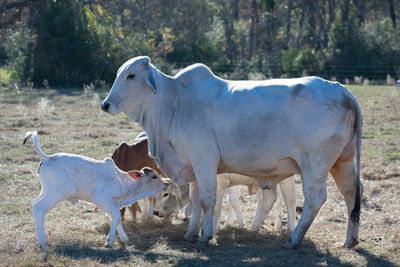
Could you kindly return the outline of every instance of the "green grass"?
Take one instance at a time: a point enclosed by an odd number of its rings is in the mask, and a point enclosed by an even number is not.
[[[7,84],[11,82],[13,77],[16,75],[15,71],[8,69],[4,68],[0,68],[0,83],[4,83]]]
[[[188,224],[177,219],[170,225],[157,220],[153,223],[133,223],[129,218],[123,225],[131,241],[123,248],[117,238],[112,249],[103,248],[109,225],[108,219],[100,212],[92,214],[93,205],[83,202],[73,205],[67,202],[60,203],[46,215],[46,232],[49,236],[49,250],[47,254],[39,252],[33,220],[29,204],[40,192],[39,178],[36,173],[40,160],[35,152],[31,142],[22,147],[22,139],[26,131],[37,130],[42,148],[46,153],[66,152],[82,154],[99,159],[110,156],[119,142],[131,140],[142,130],[124,115],[111,116],[101,112],[98,100],[77,90],[50,90],[3,88],[0,104],[0,212],[0,226],[0,265],[29,266],[97,266],[101,265],[154,266],[205,266],[231,265],[235,266],[264,265],[274,266],[291,265],[313,266],[320,265],[394,266],[400,264],[400,211],[398,197],[400,190],[400,92],[393,87],[383,86],[350,86],[360,103],[364,117],[362,161],[362,178],[364,186],[360,232],[360,244],[354,249],[340,249],[344,241],[347,221],[344,202],[332,179],[328,178],[328,199],[321,209],[299,249],[290,251],[280,249],[289,237],[287,232],[274,232],[271,223],[273,219],[270,215],[262,230],[257,234],[222,225],[216,239],[217,244],[204,248],[200,248],[182,238]],[[242,188],[242,211],[248,230],[255,213],[256,196],[247,196],[245,188]],[[298,196],[297,205],[302,206],[302,190],[298,178],[297,190]],[[46,105],[38,106],[44,97],[48,100]],[[98,92],[102,99],[108,92]],[[227,213],[224,209],[222,223]]]

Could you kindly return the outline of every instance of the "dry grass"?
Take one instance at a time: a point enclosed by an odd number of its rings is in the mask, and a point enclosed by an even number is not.
[[[22,138],[27,130],[38,130],[44,151],[51,153],[62,151],[82,154],[100,159],[111,155],[115,145],[122,141],[133,138],[142,130],[123,115],[113,117],[101,112],[98,104],[107,92],[60,90],[30,90],[1,88],[0,117],[0,223],[2,227],[0,234],[0,265],[39,266],[70,265],[74,266],[123,265],[151,266],[156,265],[232,265],[236,266],[259,265],[336,265],[391,266],[400,265],[400,214],[398,200],[400,188],[400,92],[391,87],[354,86],[350,88],[355,92],[363,109],[365,123],[363,144],[362,177],[364,188],[359,246],[352,250],[339,248],[344,241],[347,221],[344,202],[332,179],[328,178],[328,199],[322,208],[299,249],[291,251],[282,250],[281,246],[288,240],[288,233],[273,232],[272,219],[268,218],[263,230],[258,234],[223,226],[214,243],[210,247],[200,248],[182,239],[188,223],[175,219],[173,225],[165,225],[160,221],[150,224],[126,222],[124,226],[131,240],[125,247],[121,247],[117,239],[112,249],[103,248],[109,224],[108,219],[101,213],[91,214],[92,205],[81,202],[74,206],[66,202],[60,203],[46,217],[46,230],[49,236],[49,253],[39,252],[29,203],[39,194],[40,186],[36,171],[39,160],[31,144],[22,147]],[[248,230],[255,211],[255,197],[242,195],[242,209]],[[301,183],[297,184],[299,194],[298,205],[302,204]]]

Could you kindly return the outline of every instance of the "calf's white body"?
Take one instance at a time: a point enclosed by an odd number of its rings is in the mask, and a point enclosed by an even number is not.
[[[128,205],[142,198],[150,196],[155,194],[159,191],[165,190],[168,185],[168,180],[163,180],[152,170],[148,168],[144,168],[140,171],[124,172],[118,169],[111,158],[106,158],[101,161],[79,155],[60,153],[48,155],[42,152],[38,144],[36,132],[28,132],[25,138],[24,143],[32,136],[37,151],[42,160],[38,170],[39,175],[42,188],[40,194],[31,204],[39,243],[42,250],[46,250],[46,244],[44,226],[44,222],[45,214],[58,203],[62,201],[67,200],[74,204],[79,200],[83,200],[92,203],[96,205],[111,218],[112,222],[105,246],[110,247],[115,239],[116,231],[118,232],[121,242],[128,242],[128,237],[122,227],[120,212],[120,208]]]

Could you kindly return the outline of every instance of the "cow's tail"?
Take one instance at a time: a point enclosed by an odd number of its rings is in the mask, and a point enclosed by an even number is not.
[[[360,217],[361,201],[361,196],[362,192],[361,191],[362,187],[360,175],[360,168],[361,150],[362,128],[363,123],[363,119],[360,106],[354,96],[352,97],[356,108],[355,112],[356,122],[355,128],[356,128],[355,136],[356,134],[356,163],[357,179],[357,183],[355,201],[353,209],[351,213],[351,219],[353,223],[355,223],[359,224]]]
[[[44,160],[48,158],[48,154],[47,156],[41,149],[38,143],[37,136],[37,132],[35,131],[31,132],[27,132],[24,139],[23,144],[25,144],[33,135],[33,142],[37,152],[40,157]]]

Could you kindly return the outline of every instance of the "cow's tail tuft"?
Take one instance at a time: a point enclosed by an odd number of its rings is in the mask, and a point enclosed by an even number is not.
[[[356,108],[355,112],[356,118],[356,158],[357,184],[355,200],[354,206],[352,211],[351,212],[351,219],[353,223],[355,223],[359,224],[360,219],[361,201],[361,194],[362,194],[361,190],[362,184],[361,185],[360,170],[361,148],[362,131],[363,119],[361,112],[361,109],[358,103],[354,97],[353,96],[355,106]]]
[[[48,157],[41,149],[38,143],[37,136],[37,132],[35,131],[31,132],[27,132],[24,139],[23,144],[25,144],[33,135],[33,142],[37,152],[42,159],[43,160],[47,159]]]

